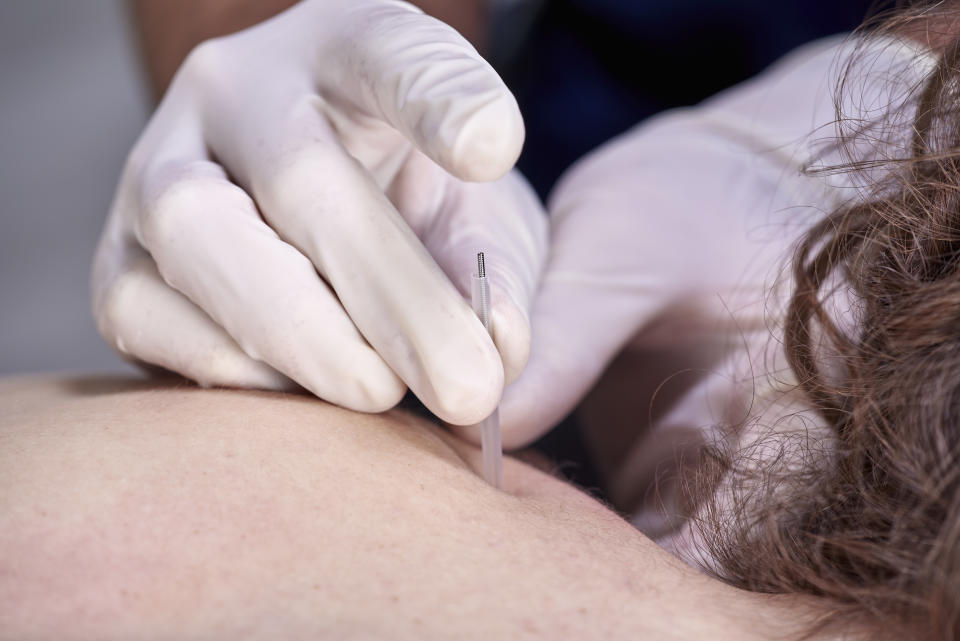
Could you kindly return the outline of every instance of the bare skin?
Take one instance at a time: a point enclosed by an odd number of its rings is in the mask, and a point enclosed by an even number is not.
[[[0,639],[296,638],[489,639],[619,638],[740,640],[784,638],[815,614],[815,608],[796,599],[741,592],[705,576],[666,553],[607,508],[572,487],[512,458],[505,460],[506,493],[494,490],[476,475],[479,452],[421,418],[399,409],[382,415],[356,414],[304,396],[243,391],[203,390],[186,384],[128,379],[10,379],[0,384]]]
[[[229,34],[257,24],[296,4],[296,0],[137,0],[132,4],[134,25],[138,34],[151,89],[156,98],[163,94],[177,69],[194,46],[207,39]],[[413,4],[455,28],[476,46],[482,49],[485,40],[487,0],[412,0]]]

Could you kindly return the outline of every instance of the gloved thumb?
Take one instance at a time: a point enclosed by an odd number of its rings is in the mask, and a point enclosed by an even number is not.
[[[516,101],[499,76],[466,39],[450,27],[404,2],[352,1],[338,15],[339,24],[325,53],[319,80],[325,94],[340,95],[361,110],[390,124],[426,155],[456,177],[471,181],[489,181],[499,178],[512,168],[518,157],[524,140],[524,126]]]

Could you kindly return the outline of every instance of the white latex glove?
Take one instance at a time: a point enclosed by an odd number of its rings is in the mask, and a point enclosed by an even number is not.
[[[200,45],[187,59],[128,160],[96,256],[92,279],[93,309],[101,333],[116,349],[142,362],[160,365],[204,384],[279,389],[298,384],[330,402],[366,412],[394,406],[408,387],[439,417],[454,424],[477,423],[497,406],[504,382],[517,377],[529,354],[528,307],[545,255],[546,226],[540,204],[521,176],[510,171],[523,144],[523,123],[514,99],[495,72],[457,32],[406,3],[388,0],[308,0],[254,28]],[[479,250],[486,251],[492,287],[493,343],[465,300]]]
[[[769,336],[765,315],[768,287],[775,283],[796,239],[828,211],[857,192],[841,178],[803,175],[800,170],[836,135],[833,97],[837,73],[852,48],[834,37],[801,48],[758,77],[721,94],[695,108],[678,110],[656,117],[592,153],[568,171],[549,199],[551,238],[549,261],[533,309],[533,345],[529,364],[517,382],[507,389],[500,410],[504,446],[518,447],[535,439],[569,413],[596,381],[612,358],[628,345],[660,349],[736,341],[742,332],[759,331]],[[849,96],[857,102],[846,113],[880,115],[924,70],[915,67],[916,48],[886,39],[862,55],[867,75],[854,77]],[[705,403],[684,413],[691,425],[708,424],[717,417]]]

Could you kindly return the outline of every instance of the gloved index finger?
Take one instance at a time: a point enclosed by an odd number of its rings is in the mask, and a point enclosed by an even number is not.
[[[405,3],[368,0],[348,3],[338,10],[338,27],[317,67],[318,85],[325,95],[338,95],[363,111],[384,120],[399,131],[425,154],[455,176],[464,180],[487,181],[498,178],[514,167],[524,140],[523,121],[515,99],[495,70],[479,54],[470,43],[452,28]]]

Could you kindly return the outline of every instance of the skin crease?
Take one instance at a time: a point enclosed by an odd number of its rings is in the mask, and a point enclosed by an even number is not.
[[[459,638],[784,639],[817,610],[794,598],[745,593],[712,580],[670,556],[605,507],[579,491],[510,457],[505,462],[506,493],[491,489],[477,475],[480,451],[402,409],[375,416],[353,413],[305,396],[246,391],[204,390],[182,383],[119,379],[7,379],[0,388],[0,639],[384,638],[403,639]]]

